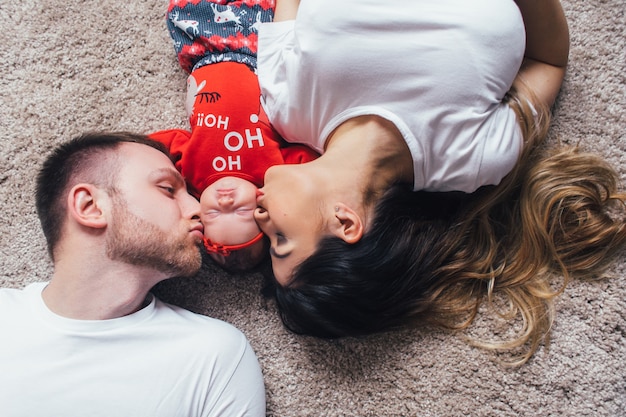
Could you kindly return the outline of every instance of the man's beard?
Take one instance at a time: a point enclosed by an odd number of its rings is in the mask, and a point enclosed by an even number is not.
[[[135,266],[149,267],[166,274],[170,277],[181,276],[190,276],[196,273],[200,269],[202,261],[199,246],[191,237],[188,230],[182,229],[166,233],[153,224],[138,217],[129,211],[123,198],[115,197],[113,203],[112,215],[114,220],[111,224],[107,240],[107,254],[111,260],[122,261]]]

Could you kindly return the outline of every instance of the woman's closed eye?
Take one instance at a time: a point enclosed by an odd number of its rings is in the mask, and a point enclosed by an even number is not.
[[[273,257],[281,259],[286,257],[290,255],[291,251],[289,249],[288,245],[289,241],[282,233],[278,232],[274,233],[274,235],[276,238],[276,245],[271,245],[270,249],[270,253]]]
[[[281,233],[277,232],[276,235],[277,242],[277,246],[283,245],[287,243],[288,241],[286,237]]]

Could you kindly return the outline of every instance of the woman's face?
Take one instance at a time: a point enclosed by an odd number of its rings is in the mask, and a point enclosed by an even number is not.
[[[290,282],[293,269],[313,253],[322,237],[328,234],[323,226],[325,223],[320,209],[323,205],[321,200],[322,194],[301,165],[279,165],[269,168],[265,175],[265,185],[259,191],[254,217],[262,231],[269,237],[271,244],[270,252],[273,271],[277,282],[282,285],[286,285]]]

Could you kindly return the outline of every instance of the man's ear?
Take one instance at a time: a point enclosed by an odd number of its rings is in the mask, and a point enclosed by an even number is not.
[[[334,205],[334,220],[332,223],[331,230],[333,234],[346,242],[346,243],[353,244],[357,242],[362,238],[364,231],[364,222],[360,215],[354,210],[342,202]]]
[[[78,223],[86,227],[97,228],[103,228],[107,226],[107,220],[103,208],[106,193],[95,186],[91,184],[76,184],[70,191],[68,195],[68,211],[71,217]]]

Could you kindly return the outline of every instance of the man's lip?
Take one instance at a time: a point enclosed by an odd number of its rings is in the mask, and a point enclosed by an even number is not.
[[[264,194],[261,190],[257,189],[256,194],[256,198],[257,204],[260,204],[264,196]]]
[[[191,229],[190,232],[191,233],[195,235],[200,236],[202,239],[204,236],[204,227],[200,224]]]

